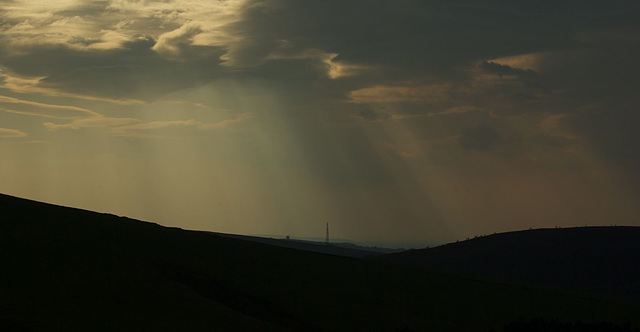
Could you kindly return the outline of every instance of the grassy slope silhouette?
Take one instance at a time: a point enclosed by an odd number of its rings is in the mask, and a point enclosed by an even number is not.
[[[57,206],[0,195],[0,257],[3,267],[0,276],[0,330],[175,330],[188,331],[217,330],[357,330],[370,331],[419,330],[444,331],[499,330],[511,322],[539,317],[547,320],[626,323],[640,326],[638,302],[585,296],[567,292],[463,277],[382,263],[295,250],[157,225],[116,216]]]
[[[531,230],[496,234],[427,249],[413,250],[382,256],[382,260],[445,271],[452,271],[507,280],[542,284],[591,292],[620,296],[626,296],[640,300],[640,227],[585,227]]]

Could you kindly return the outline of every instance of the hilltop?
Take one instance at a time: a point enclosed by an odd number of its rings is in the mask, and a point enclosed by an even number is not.
[[[640,299],[640,231],[640,227],[618,226],[609,227],[587,227],[539,229],[496,234],[431,248],[408,251],[386,255],[381,258],[386,261],[437,270],[462,273],[511,281],[526,282]]]

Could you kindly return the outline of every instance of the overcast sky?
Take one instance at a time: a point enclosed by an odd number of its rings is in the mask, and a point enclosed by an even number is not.
[[[420,247],[496,232],[542,227],[590,225],[640,225],[640,1],[612,1],[394,0],[305,1],[297,0],[64,0],[36,1],[0,0],[0,191],[7,194],[146,220],[183,228],[245,234],[277,234],[295,237],[323,236],[327,221],[333,236],[370,244]]]

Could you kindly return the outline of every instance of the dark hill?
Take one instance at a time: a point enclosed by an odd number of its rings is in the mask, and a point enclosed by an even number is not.
[[[198,232],[182,230],[110,215],[56,206],[0,195],[0,331],[71,331],[258,331],[262,330],[329,331],[477,331],[502,330],[506,325],[511,332],[538,321],[575,326],[577,321],[594,326],[603,320],[609,326],[640,326],[640,307],[637,302],[584,296],[572,293],[473,279],[380,263],[271,246]]]
[[[640,227],[579,227],[576,228],[542,229],[496,234],[428,249],[413,250],[384,256],[384,260],[445,271],[453,271],[503,279],[510,281],[520,281],[557,286],[601,293],[633,297],[640,300]]]

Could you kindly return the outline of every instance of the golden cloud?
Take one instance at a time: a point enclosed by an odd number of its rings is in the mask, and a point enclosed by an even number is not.
[[[379,85],[352,91],[348,94],[352,103],[385,103],[408,102],[440,102],[449,99],[450,87],[448,84],[434,84],[432,85],[410,86],[391,86]]]
[[[26,137],[29,135],[28,134],[19,130],[13,129],[4,128],[0,128],[0,138],[19,138]]]
[[[127,105],[143,104],[145,102],[140,100],[127,98],[119,99],[106,98],[72,93],[61,91],[52,87],[44,86],[41,81],[47,77],[42,76],[34,77],[27,77],[11,74],[4,72],[0,72],[0,78],[3,82],[0,86],[1,88],[5,88],[13,92],[32,94],[38,94],[57,97],[67,97],[79,99],[108,102],[116,104]]]

